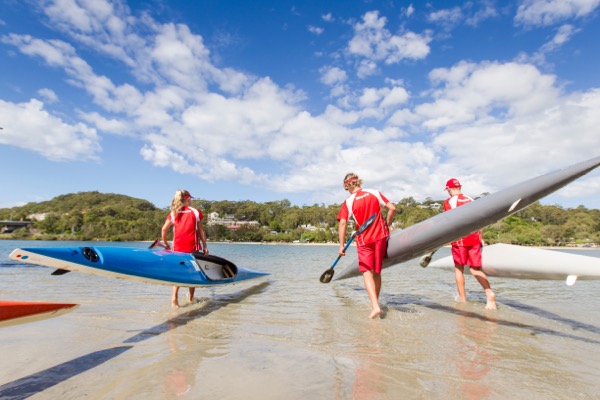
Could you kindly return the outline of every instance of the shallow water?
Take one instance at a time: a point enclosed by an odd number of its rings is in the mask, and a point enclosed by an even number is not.
[[[59,399],[423,399],[600,399],[600,281],[581,281],[570,287],[561,281],[536,281],[490,278],[498,298],[499,310],[485,311],[485,296],[473,276],[467,276],[468,304],[457,304],[452,270],[419,267],[416,260],[384,270],[381,301],[386,315],[382,319],[368,320],[369,304],[360,277],[322,285],[318,278],[336,258],[337,246],[210,244],[211,253],[233,260],[238,266],[270,272],[269,278],[226,287],[196,289],[200,302],[173,311],[170,307],[170,287],[72,273],[52,277],[48,268],[20,265],[8,259],[9,252],[16,247],[69,246],[68,242],[34,242],[0,241],[0,299],[11,300],[74,302],[81,306],[64,316],[0,329],[0,398]],[[335,269],[341,269],[356,257],[353,246]],[[578,253],[600,258],[600,251],[590,250]],[[434,258],[447,256],[450,250],[442,248]],[[144,247],[145,242],[118,245]],[[187,290],[179,291],[182,305]]]

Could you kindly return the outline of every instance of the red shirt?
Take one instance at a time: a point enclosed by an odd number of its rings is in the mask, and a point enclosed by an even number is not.
[[[167,220],[170,220],[173,224],[173,251],[190,253],[196,251],[201,251],[201,243],[198,230],[198,224],[204,217],[202,212],[192,207],[185,206],[175,215],[173,212],[167,216]]]
[[[377,213],[378,215],[372,225],[361,234],[356,237],[357,246],[362,246],[389,237],[390,235],[388,227],[381,213],[381,206],[385,206],[389,201],[383,194],[376,190],[361,188],[346,199],[346,201],[342,204],[336,220],[348,220],[353,216],[358,226],[362,225],[372,214]]]
[[[458,207],[473,201],[473,199],[461,193],[453,196],[445,200],[444,205],[444,212]],[[454,246],[477,246],[481,244],[481,236],[478,231],[470,234],[457,241],[451,243]]]

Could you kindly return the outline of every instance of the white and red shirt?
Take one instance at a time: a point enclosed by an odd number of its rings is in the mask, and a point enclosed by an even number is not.
[[[361,188],[346,199],[342,205],[338,214],[337,220],[349,220],[352,216],[357,224],[357,229],[376,212],[378,215],[372,225],[361,234],[356,237],[357,246],[362,246],[391,236],[387,225],[381,214],[381,206],[385,206],[389,201],[386,197],[377,190]]]
[[[470,197],[461,193],[449,198],[445,200],[444,205],[444,211],[447,211],[459,207],[474,200]],[[470,234],[457,241],[451,243],[454,246],[476,246],[481,244],[481,236],[478,231]]]
[[[185,206],[176,214],[173,212],[167,216],[167,220],[170,220],[173,224],[173,251],[190,253],[196,251],[201,251],[201,241],[199,237],[198,224],[204,217],[202,212],[192,207]]]

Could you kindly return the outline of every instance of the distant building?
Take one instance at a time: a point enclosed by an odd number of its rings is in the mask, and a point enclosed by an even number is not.
[[[432,203],[428,204],[422,204],[417,206],[418,208],[423,209],[429,209],[438,210],[441,208],[441,204],[437,203]]]
[[[236,220],[234,215],[226,215],[225,217],[221,218],[217,212],[213,212],[208,214],[207,219],[207,226],[218,225],[222,225],[226,227],[231,230],[235,230],[245,225],[248,226],[254,226],[259,227],[259,221],[242,221]]]
[[[46,219],[47,213],[40,213],[36,214],[31,214],[26,217],[29,220],[35,220],[42,221]]]

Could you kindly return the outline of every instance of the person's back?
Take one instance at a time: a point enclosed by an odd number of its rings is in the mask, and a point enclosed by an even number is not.
[[[380,213],[381,205],[387,203],[387,199],[382,198],[382,195],[377,190],[365,189],[360,188],[357,192],[353,193],[348,199],[346,204],[351,209],[356,221],[359,226],[372,216],[373,214]],[[357,245],[363,245],[375,242],[384,238],[389,237],[389,230],[383,218],[377,218],[368,230],[356,238]]]
[[[173,220],[173,250],[176,251],[189,253],[200,250],[200,242],[198,236],[198,221],[202,219],[203,217],[200,211],[188,206],[184,206],[177,214],[172,213],[171,217]]]

